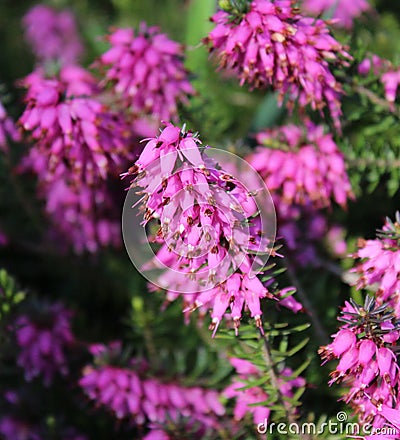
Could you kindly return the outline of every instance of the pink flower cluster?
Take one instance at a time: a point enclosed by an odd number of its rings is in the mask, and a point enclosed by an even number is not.
[[[332,359],[340,359],[336,368],[331,374],[330,386],[336,382],[344,381],[351,387],[349,391],[342,399],[350,404],[358,415],[361,424],[369,424],[375,429],[380,429],[388,423],[393,424],[396,428],[400,428],[400,408],[399,389],[400,369],[398,364],[397,357],[392,348],[399,341],[400,335],[399,326],[392,312],[385,305],[378,307],[372,298],[367,297],[364,307],[362,307],[353,302],[347,302],[339,319],[345,323],[334,336],[334,340],[331,344],[320,348],[319,353],[325,362]],[[399,429],[396,439],[400,435]]]
[[[394,67],[390,61],[381,58],[374,54],[372,55],[366,58],[359,64],[358,71],[361,76],[366,76],[371,73],[375,76],[379,76],[380,80],[384,87],[385,98],[391,105],[393,111],[394,109],[394,102],[396,101],[397,93],[400,82],[400,67]]]
[[[351,187],[347,174],[343,155],[338,148],[330,134],[325,134],[322,126],[318,126],[308,122],[304,128],[292,124],[275,129],[266,130],[257,134],[256,138],[259,145],[254,153],[246,159],[262,176],[280,211],[293,204],[304,205],[309,205],[317,209],[331,206],[331,199],[345,208],[347,200],[353,198]]]
[[[96,81],[86,70],[77,66],[66,66],[61,68],[58,78],[46,78],[39,69],[23,79],[22,85],[27,88],[25,100],[26,107],[19,121],[23,128],[29,133],[34,145],[31,150],[34,171],[40,175],[42,180],[51,181],[67,174],[69,178],[78,185],[85,181],[88,185],[95,185],[99,179],[105,179],[108,173],[116,169],[128,152],[127,143],[127,127],[119,114],[111,111],[97,98],[93,96],[96,92]]]
[[[185,425],[187,429],[196,429],[203,432],[218,427],[218,418],[224,415],[225,409],[219,401],[219,396],[216,391],[204,389],[200,387],[185,387],[173,382],[163,382],[158,378],[147,376],[144,368],[133,361],[131,367],[118,367],[103,362],[111,352],[114,357],[120,350],[120,343],[112,343],[109,348],[99,344],[91,347],[91,351],[95,356],[97,367],[89,364],[83,371],[83,375],[79,383],[85,394],[98,405],[106,407],[119,419],[125,418],[134,422],[138,425],[143,425],[150,429],[153,435],[147,438],[169,438],[166,432],[162,432],[169,423],[176,427]]]
[[[66,309],[59,302],[51,305],[42,305],[40,310],[34,316],[23,315],[18,318],[15,324],[16,330],[16,339],[19,350],[17,361],[18,365],[24,369],[26,381],[31,381],[34,377],[43,376],[44,384],[49,387],[56,374],[67,375],[68,371],[66,352],[74,342],[74,337],[71,330],[71,312]]]
[[[212,328],[215,332],[221,319],[229,306],[237,329],[245,305],[259,326],[261,326],[260,298],[271,297],[268,291],[253,273],[254,253],[271,251],[271,242],[264,232],[262,223],[257,220],[257,205],[251,193],[235,178],[216,165],[199,147],[200,140],[192,134],[172,125],[168,125],[157,138],[150,139],[136,162],[124,176],[134,176],[130,188],[141,187],[142,203],[141,209],[144,214],[144,225],[153,220],[157,221],[158,231],[153,240],[161,246],[153,260],[144,269],[154,266],[166,267],[168,271],[160,276],[159,286],[168,289],[167,298],[171,300],[185,293],[184,298],[189,310],[201,307],[212,310]]]
[[[227,399],[235,398],[234,417],[236,421],[241,421],[247,413],[252,414],[255,426],[269,419],[271,410],[266,403],[269,397],[265,391],[259,386],[254,386],[246,389],[242,389],[252,380],[260,379],[263,373],[260,369],[249,361],[237,358],[231,358],[230,362],[236,371],[237,376],[232,383],[222,392]],[[288,368],[281,370],[281,376],[279,380],[280,391],[282,395],[290,398],[293,397],[293,390],[297,388],[305,387],[305,381],[301,376],[294,379],[287,379],[294,373]]]
[[[378,287],[376,297],[379,304],[388,303],[394,308],[396,316],[400,318],[400,214],[398,212],[394,223],[387,218],[384,226],[377,239],[371,240],[359,240],[359,250],[351,256],[354,258],[360,259],[358,264],[352,271],[358,274],[359,277],[356,285],[358,289],[374,286]]]
[[[168,121],[177,119],[177,104],[186,103],[189,96],[195,92],[188,80],[188,74],[182,62],[183,51],[180,44],[171,40],[156,27],[148,27],[142,23],[137,33],[132,29],[117,29],[107,37],[112,47],[101,56],[97,64],[106,69],[105,78],[114,83],[114,92],[121,97],[124,104],[136,115],[149,115],[162,120]]]
[[[80,39],[75,18],[72,12],[67,10],[58,11],[47,5],[38,4],[30,9],[23,18],[23,25],[25,29],[25,38],[37,58],[41,62],[57,62],[62,65],[75,64],[79,59],[83,52],[83,46]]]
[[[323,20],[304,17],[300,15],[291,0],[253,0],[249,5],[249,10],[235,16],[223,10],[217,12],[211,19],[216,25],[205,40],[211,51],[217,52],[221,67],[234,71],[240,79],[241,84],[248,83],[252,87],[264,87],[271,86],[278,91],[282,102],[284,94],[289,94],[288,105],[292,106],[294,101],[298,98],[299,105],[303,107],[310,104],[313,109],[321,111],[326,105],[329,109],[336,126],[340,129],[341,101],[342,88],[333,75],[330,69],[330,62],[344,65],[350,57],[343,46],[330,35],[328,27]]]
[[[0,101],[0,149],[4,152],[8,152],[8,138],[15,142],[20,141],[20,135],[12,118],[7,114],[6,110]]]
[[[76,253],[84,250],[95,251],[100,245],[120,244],[118,219],[112,216],[108,218],[111,197],[106,180],[112,175],[117,175],[124,161],[131,156],[128,147],[130,135],[127,124],[121,115],[107,108],[96,95],[98,91],[95,79],[83,68],[76,66],[66,66],[61,68],[58,77],[46,78],[41,70],[37,70],[24,79],[23,84],[27,89],[26,100],[27,106],[19,121],[28,136],[34,143],[23,163],[22,168],[33,171],[39,178],[39,193],[47,202],[46,207],[56,229],[73,245]]]
[[[368,10],[370,6],[367,0],[354,0],[350,2],[347,0],[303,0],[303,5],[304,9],[313,14],[318,15],[325,13],[333,13],[332,18],[337,22],[336,25],[350,29],[353,25],[354,19],[360,16],[363,12]]]
[[[54,226],[54,231],[51,231],[51,238],[56,239],[60,250],[63,243],[66,247],[71,243],[76,254],[81,254],[86,251],[95,253],[102,247],[112,246],[117,247],[121,246],[120,219],[114,201],[115,195],[110,191],[106,182],[98,182],[96,186],[82,185],[78,187],[73,186],[70,181],[61,178],[48,185],[40,185],[39,194],[46,202],[45,208]]]

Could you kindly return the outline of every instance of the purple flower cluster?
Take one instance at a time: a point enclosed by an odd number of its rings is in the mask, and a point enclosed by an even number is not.
[[[157,221],[158,231],[153,240],[161,246],[154,259],[146,267],[159,266],[168,268],[168,272],[163,274],[158,285],[168,290],[167,299],[174,299],[184,292],[184,300],[190,306],[185,310],[193,310],[198,307],[212,309],[212,328],[215,332],[228,307],[230,307],[236,329],[239,325],[243,307],[247,307],[260,327],[261,317],[260,299],[272,296],[255,275],[253,264],[257,251],[272,252],[270,239],[266,236],[258,215],[257,204],[253,196],[239,180],[224,171],[199,148],[200,140],[192,134],[172,125],[168,125],[157,138],[150,139],[136,162],[124,176],[133,176],[130,188],[141,187],[141,209],[144,214],[144,225],[153,220]]]
[[[384,89],[385,98],[390,103],[392,112],[395,109],[394,104],[397,97],[397,93],[400,82],[400,68],[393,66],[391,62],[381,58],[374,54],[372,54],[363,60],[358,67],[358,71],[361,76],[366,76],[372,73],[375,76],[379,77]]]
[[[361,424],[369,424],[376,430],[386,426],[388,422],[400,429],[400,402],[399,389],[400,369],[398,364],[397,357],[392,348],[398,343],[400,336],[399,326],[391,310],[385,305],[378,307],[372,298],[367,297],[365,305],[361,307],[352,301],[345,304],[340,320],[344,322],[340,330],[334,335],[334,340],[331,344],[320,348],[319,353],[324,361],[335,359],[340,359],[336,368],[331,374],[330,386],[336,382],[344,381],[351,387],[349,391],[342,399],[350,404],[358,415]],[[396,439],[400,435],[399,429]]]
[[[188,74],[182,62],[183,50],[180,44],[171,40],[156,27],[148,27],[143,23],[137,33],[131,28],[114,30],[107,38],[112,47],[100,57],[97,64],[105,69],[105,78],[114,84],[114,92],[121,98],[124,105],[132,111],[134,115],[149,115],[162,120],[168,121],[177,119],[177,104],[186,103],[189,95],[193,95],[194,91],[188,79]]]
[[[71,330],[71,312],[58,302],[54,304],[42,306],[41,310],[34,316],[23,315],[18,318],[15,324],[16,330],[16,339],[19,350],[17,361],[18,365],[24,369],[26,381],[31,381],[34,377],[43,376],[44,385],[49,386],[53,380],[56,374],[67,375],[68,371],[66,352],[74,342],[74,337]]]
[[[286,204],[289,208],[291,204],[308,205],[318,209],[331,206],[331,199],[345,208],[348,199],[354,198],[347,174],[343,155],[338,148],[330,134],[325,134],[322,126],[318,126],[308,122],[305,128],[290,124],[277,129],[270,129],[257,134],[257,141],[260,146],[247,159],[252,166],[261,174],[281,212]]]
[[[11,117],[7,114],[6,110],[0,101],[0,150],[4,152],[8,152],[8,138],[15,142],[20,141],[20,135],[14,122]]]
[[[108,173],[121,164],[122,158],[127,155],[127,127],[120,115],[107,108],[99,99],[94,96],[97,91],[95,79],[83,68],[76,66],[66,66],[60,69],[59,77],[46,78],[41,70],[37,70],[25,78],[21,84],[28,89],[25,97],[26,107],[19,121],[23,128],[29,133],[34,145],[31,150],[32,167],[42,180],[52,182],[57,178],[66,176],[78,185],[83,182],[93,186],[100,180],[106,178]]]
[[[91,351],[95,356],[97,366],[89,365],[84,368],[82,377],[79,383],[85,394],[98,405],[106,407],[119,419],[127,419],[132,421],[136,424],[145,426],[150,429],[152,434],[145,438],[169,438],[166,432],[162,432],[167,424],[171,424],[175,426],[185,426],[189,430],[196,428],[200,433],[218,427],[217,419],[226,413],[220,401],[217,391],[204,389],[200,387],[186,387],[174,382],[164,382],[157,378],[147,376],[144,367],[133,360],[130,368],[115,366],[104,363],[104,359],[111,353],[115,356],[120,350],[120,343],[113,343],[108,347],[99,344],[91,347]]]
[[[348,29],[353,26],[354,19],[360,16],[363,12],[368,10],[370,6],[367,0],[354,0],[350,2],[347,0],[303,0],[303,5],[304,9],[313,14],[318,15],[331,12],[334,20],[334,24]]]
[[[284,206],[279,218],[278,235],[283,238],[285,245],[285,256],[289,256],[290,260],[300,267],[305,267],[309,266],[318,267],[321,263],[320,255],[318,248],[322,243],[333,258],[343,258],[346,254],[347,247],[344,237],[344,229],[336,224],[329,224],[327,216],[320,210],[311,209],[307,206]],[[283,207],[278,206],[278,209]]]
[[[25,29],[25,37],[33,52],[39,61],[44,63],[49,62],[57,62],[63,65],[72,64],[76,64],[83,52],[83,46],[80,39],[75,18],[72,12],[67,10],[58,11],[49,6],[38,4],[30,9],[23,18],[23,25]]]
[[[233,382],[223,391],[223,395],[229,399],[235,398],[234,416],[235,420],[240,421],[248,413],[252,414],[253,418],[254,424],[264,423],[269,418],[271,410],[266,404],[268,397],[267,393],[259,386],[254,386],[244,389],[251,380],[259,380],[263,373],[260,369],[249,361],[237,358],[231,358],[230,362],[236,371],[237,375]],[[287,379],[294,373],[288,368],[281,370],[281,376],[279,379],[279,391],[285,396],[289,398],[293,397],[293,392],[295,388],[300,388],[305,386],[305,381],[301,376],[294,379]]]
[[[339,118],[341,114],[340,97],[342,93],[342,88],[333,75],[330,69],[330,62],[344,65],[350,57],[343,46],[330,35],[328,27],[323,20],[304,17],[299,14],[291,0],[252,0],[245,11],[227,12],[223,10],[217,12],[211,19],[216,25],[205,40],[211,51],[217,53],[221,67],[234,71],[240,79],[241,84],[247,83],[255,88],[271,86],[278,91],[282,102],[284,94],[289,94],[288,104],[292,107],[294,100],[298,99],[299,105],[303,107],[309,104],[316,111],[328,106],[336,127],[340,128]]]
[[[120,243],[118,220],[114,215],[110,216],[111,198],[106,180],[113,175],[117,175],[124,161],[131,156],[128,147],[130,135],[126,122],[120,114],[109,109],[97,96],[98,90],[95,79],[83,68],[76,66],[66,66],[61,68],[58,77],[46,78],[41,70],[36,70],[21,82],[27,89],[25,101],[27,106],[19,121],[28,136],[34,143],[22,165],[24,169],[32,170],[39,177],[39,193],[46,201],[46,209],[56,228],[67,241],[73,244],[75,251],[79,253],[85,250],[96,251],[99,246]]]
[[[357,288],[360,289],[373,286],[377,286],[376,298],[379,304],[388,303],[394,308],[396,316],[400,318],[400,216],[397,212],[394,224],[390,219],[386,219],[385,224],[377,239],[373,240],[359,240],[359,250],[351,256],[360,260],[352,271],[358,274],[359,277],[356,284]]]

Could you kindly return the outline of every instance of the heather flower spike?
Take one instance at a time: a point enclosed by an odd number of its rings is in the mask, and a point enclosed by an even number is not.
[[[269,419],[271,410],[265,403],[269,398],[266,392],[259,386],[247,387],[249,380],[259,380],[262,376],[263,372],[256,366],[249,361],[237,358],[228,359],[236,371],[236,376],[230,385],[223,391],[223,395],[229,399],[235,399],[234,416],[235,420],[240,421],[248,413],[252,415],[254,424],[264,423]],[[292,376],[293,372],[290,368],[284,368],[281,372],[279,380],[279,386],[281,394],[288,398],[292,398],[294,394],[295,389],[300,388],[305,386],[305,380],[301,377],[287,380],[286,378]]]
[[[120,244],[120,239],[118,214],[112,213],[112,200],[107,181],[111,175],[118,175],[121,166],[133,154],[129,146],[131,136],[127,124],[122,115],[103,104],[99,96],[95,78],[86,70],[78,66],[63,66],[56,77],[47,78],[41,69],[36,70],[25,78],[21,84],[27,88],[25,100],[26,107],[19,121],[27,137],[33,144],[28,154],[23,160],[20,169],[32,171],[39,177],[39,195],[46,200],[46,211],[54,225],[58,236],[72,244],[76,253],[81,253],[87,250],[93,252],[102,246]]]
[[[188,102],[188,97],[194,94],[194,90],[188,79],[188,73],[185,69],[182,61],[183,49],[180,44],[171,40],[156,27],[147,27],[143,22],[138,31],[130,28],[122,29],[116,29],[106,38],[112,47],[98,59],[97,66],[105,69],[105,78],[113,84],[113,92],[122,99],[123,104],[137,116],[149,115],[159,120],[177,120],[177,108],[180,103],[184,104]]]
[[[19,350],[17,361],[18,365],[23,368],[26,380],[30,381],[36,377],[42,376],[45,385],[49,387],[57,373],[64,376],[68,375],[67,352],[74,342],[74,337],[71,330],[71,319],[72,315],[70,311],[65,309],[61,303],[41,306],[41,310],[37,313],[36,318],[25,315],[21,315],[17,320],[15,324],[16,330],[16,339]]]
[[[234,72],[239,78],[241,84],[248,83],[251,88],[271,87],[279,92],[279,98],[282,103],[284,95],[288,95],[288,106],[293,107],[293,100],[298,100],[300,106],[311,105],[312,109],[320,111],[327,105],[337,129],[340,129],[340,121],[341,109],[340,98],[343,92],[342,88],[330,70],[332,64],[345,66],[350,58],[344,47],[330,35],[326,22],[320,19],[315,19],[302,16],[292,1],[282,0],[273,1],[267,0],[255,0],[251,1],[227,1],[221,2],[223,8],[210,19],[216,26],[204,40],[210,51],[216,54],[222,68]]]
[[[358,275],[356,287],[360,289],[376,285],[378,286],[376,297],[378,304],[383,304],[388,303],[393,307],[396,317],[400,318],[400,218],[400,214],[396,212],[396,218],[394,222],[387,218],[382,230],[377,232],[377,238],[373,240],[359,240],[359,250],[351,256],[358,260],[357,266],[351,270]]]
[[[256,275],[262,271],[273,248],[275,229],[275,212],[268,192],[262,180],[246,162],[229,153],[202,147],[199,136],[168,123],[157,138],[147,139],[141,154],[133,166],[122,176],[132,178],[123,216],[123,230],[125,244],[132,261],[152,284],[166,290],[168,302],[183,295],[185,313],[199,308],[201,313],[211,309],[211,328],[214,335],[221,321],[229,310],[237,332],[244,309],[248,311],[262,332],[260,299],[274,297]],[[235,167],[235,161],[240,161],[242,181],[223,169],[223,161],[231,162]],[[138,207],[144,216],[140,225],[131,206]],[[287,307],[296,309],[298,302],[283,301]],[[253,180],[252,193],[246,185],[250,180],[248,173]],[[147,237],[146,230],[155,232]]]
[[[176,430],[180,427],[184,427],[188,430],[193,429],[198,435],[204,430],[218,429],[219,420],[225,413],[225,409],[219,400],[219,394],[214,390],[210,390],[199,387],[185,387],[175,381],[164,381],[157,377],[152,377],[145,373],[148,369],[144,361],[137,359],[132,359],[129,366],[119,366],[118,361],[121,357],[121,344],[113,343],[109,347],[99,344],[94,345],[91,350],[94,355],[94,363],[86,366],[83,370],[79,384],[86,396],[91,400],[108,409],[119,419],[125,419],[150,430],[146,438],[163,438],[167,433],[169,429]]]
[[[346,170],[344,157],[335,143],[331,135],[324,133],[324,128],[307,121],[304,128],[290,124],[277,129],[266,130],[257,134],[256,139],[259,145],[254,153],[247,158],[248,162],[260,173],[272,195],[279,211],[293,210],[293,205],[302,205],[318,209],[331,206],[332,200],[343,207],[346,207],[347,200],[354,197]]]
[[[351,387],[349,391],[343,398],[354,410],[358,415],[361,424],[370,424],[375,430],[379,430],[389,422],[396,428],[400,427],[396,422],[400,419],[399,398],[399,391],[400,369],[398,364],[397,355],[400,333],[400,324],[396,319],[392,309],[386,305],[379,306],[373,298],[367,296],[363,306],[359,305],[352,300],[346,303],[339,318],[343,324],[339,331],[334,335],[334,341],[330,344],[319,349],[319,353],[324,361],[335,359],[341,360],[331,375],[330,385],[336,382],[343,381]]]
[[[14,122],[7,112],[0,100],[0,150],[6,153],[8,152],[8,143],[9,139],[15,142],[20,141],[20,135]]]
[[[349,29],[352,28],[354,20],[360,16],[364,12],[371,8],[367,0],[353,0],[351,3],[346,0],[303,0],[302,4],[305,10],[313,14],[318,15],[325,13],[331,14],[335,25]]]
[[[83,52],[83,46],[78,33],[77,24],[74,16],[72,12],[68,10],[62,10],[58,11],[50,6],[39,4],[30,9],[23,18],[23,23],[25,34],[25,38],[40,63],[45,63],[54,62],[63,65],[76,65]]]

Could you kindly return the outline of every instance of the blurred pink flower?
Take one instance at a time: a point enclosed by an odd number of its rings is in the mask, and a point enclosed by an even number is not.
[[[74,337],[71,330],[71,312],[60,303],[56,303],[51,305],[42,305],[41,310],[32,316],[24,315],[18,318],[15,324],[16,330],[16,338],[19,351],[17,361],[18,365],[24,369],[26,381],[31,381],[34,377],[43,376],[44,385],[49,386],[57,374],[65,376],[68,374],[68,369],[66,353],[74,342]]]
[[[72,64],[76,64],[83,52],[83,46],[80,39],[75,18],[72,12],[67,10],[62,10],[58,11],[50,6],[39,4],[34,6],[27,12],[23,18],[23,24],[25,32],[25,38],[39,62],[57,62],[63,65]]]
[[[290,206],[294,204],[307,205],[316,208],[330,207],[333,200],[344,208],[348,200],[354,197],[351,188],[343,155],[333,140],[332,135],[324,133],[324,128],[307,121],[305,128],[293,124],[274,129],[269,129],[257,134],[256,138],[259,145],[254,153],[247,158],[248,162],[260,173],[278,206],[283,205]],[[278,209],[282,211],[282,206]]]
[[[114,30],[107,38],[112,47],[99,58],[97,65],[105,69],[105,77],[114,84],[114,91],[122,100],[125,105],[136,115],[150,115],[160,120],[171,121],[177,121],[177,108],[180,103],[187,103],[189,95],[193,95],[194,91],[188,79],[188,73],[185,69],[182,60],[183,50],[180,44],[171,40],[156,27],[148,27],[143,23],[137,32],[130,28]]]
[[[6,153],[8,152],[8,138],[15,142],[20,141],[20,134],[17,129],[15,124],[11,117],[9,117],[2,103],[0,101],[0,150]]]
[[[349,2],[348,0],[303,0],[303,6],[305,10],[315,15],[319,15],[323,13],[328,13],[332,11],[332,18],[337,20],[337,25],[346,28],[352,28],[354,19],[360,16],[364,12],[371,8],[367,0],[353,0]]]
[[[135,368],[134,361],[131,368],[119,367],[105,364],[104,360],[109,354],[108,348],[104,347],[99,351],[99,346],[94,350],[98,353],[96,364],[103,358],[100,366],[89,365],[84,368],[82,377],[78,382],[86,395],[98,405],[103,406],[111,410],[114,416],[119,419],[125,418],[133,421],[137,424],[149,427],[153,431],[147,435],[151,439],[162,439],[169,438],[164,431],[168,431],[166,424],[178,426],[185,426],[189,429],[204,430],[215,429],[219,424],[218,419],[225,414],[225,410],[219,399],[218,392],[198,387],[185,387],[176,382],[163,382],[157,377],[149,377],[139,368]],[[115,344],[111,350],[114,357],[118,352],[118,348]]]
[[[224,396],[230,399],[235,398],[234,416],[235,420],[240,421],[248,413],[252,414],[254,424],[264,423],[269,418],[271,410],[268,406],[267,400],[270,398],[265,391],[259,386],[255,386],[244,389],[250,380],[255,380],[260,379],[263,374],[261,370],[249,361],[237,358],[230,358],[230,362],[235,369],[237,373],[232,382],[223,392]],[[293,389],[305,386],[306,382],[303,378],[299,377],[288,380],[284,378],[290,377],[293,373],[289,368],[284,368],[281,372],[279,379],[279,385],[281,394],[289,398],[293,397]],[[256,405],[258,403],[261,405]]]

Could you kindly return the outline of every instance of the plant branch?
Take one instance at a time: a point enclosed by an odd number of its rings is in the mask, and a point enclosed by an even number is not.
[[[286,258],[286,266],[288,275],[297,291],[298,298],[299,298],[305,309],[310,318],[315,335],[319,342],[323,345],[327,344],[329,341],[329,336],[319,318],[317,312],[315,308],[309,299],[300,282],[293,267]]]
[[[272,358],[271,349],[267,334],[264,333],[262,337],[264,342],[263,349],[264,358],[269,369],[271,383],[277,393],[278,399],[278,403],[285,409],[285,413],[287,421],[291,424],[298,426],[297,432],[299,432],[299,435],[302,440],[310,440],[313,438],[309,435],[305,435],[302,431],[301,427],[297,421],[295,414],[293,410],[294,408],[290,406],[289,402],[285,401],[285,400],[280,388],[281,384],[279,382],[279,372],[276,367],[276,365]]]

